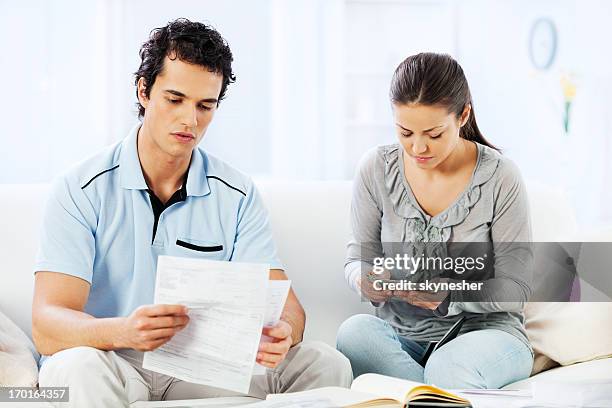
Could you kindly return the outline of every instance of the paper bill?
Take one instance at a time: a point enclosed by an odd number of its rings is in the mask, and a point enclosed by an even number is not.
[[[265,316],[267,288],[269,280],[269,266],[265,264],[253,264],[160,256],[158,262],[155,296],[155,304],[182,304],[189,307],[190,323],[169,341],[157,349],[144,354],[143,368],[151,370],[190,382],[226,389],[242,393],[248,392]]]
[[[267,291],[266,310],[264,320],[264,326],[268,326],[268,327],[276,325],[280,319],[289,291],[292,282],[288,280],[270,280]],[[266,367],[256,363],[254,368],[253,375],[263,375],[266,371]],[[271,340],[270,336],[262,335],[260,343]]]

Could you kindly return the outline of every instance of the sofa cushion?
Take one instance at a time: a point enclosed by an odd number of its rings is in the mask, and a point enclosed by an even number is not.
[[[612,316],[612,303],[604,302],[544,302],[540,303],[529,303],[526,307],[525,312],[527,333],[535,352],[543,355],[564,366],[605,357],[612,357],[612,325],[610,325],[610,316]]]
[[[612,302],[576,302],[580,299],[593,299],[592,295],[587,294],[589,285],[584,279],[588,271],[594,267],[591,260],[595,258],[587,249],[594,247],[593,244],[541,242],[535,244],[534,291],[532,298],[535,302],[528,303],[525,309],[525,327],[535,353],[535,359],[532,375],[550,368],[558,363],[563,366],[605,357],[612,356],[612,326],[608,323],[612,312]],[[599,252],[604,252],[598,247]]]
[[[36,386],[38,381],[38,370],[37,363],[38,355],[32,343],[25,333],[20,329],[8,318],[4,314],[0,312],[0,386]]]
[[[602,382],[612,380],[612,358],[605,358],[576,364],[569,366],[554,368],[529,378],[521,380],[503,387],[505,389],[517,389],[530,390],[534,384],[540,381],[545,381],[549,382],[558,381],[562,382],[574,380],[597,382]]]

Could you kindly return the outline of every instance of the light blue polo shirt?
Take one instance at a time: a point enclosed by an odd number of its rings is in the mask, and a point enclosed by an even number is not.
[[[138,306],[153,303],[158,255],[166,255],[228,261],[266,263],[272,268],[282,269],[273,240],[267,212],[251,179],[198,147],[193,152],[186,183],[180,194],[181,200],[168,207],[161,213],[154,232],[154,212],[137,153],[138,126],[132,130],[127,138],[74,167],[55,181],[47,205],[42,227],[40,247],[35,266],[36,271],[60,272],[83,279],[91,284],[90,294],[84,311],[96,317],[128,316]]]

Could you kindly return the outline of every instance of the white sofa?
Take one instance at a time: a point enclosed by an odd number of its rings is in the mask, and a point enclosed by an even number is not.
[[[349,234],[348,216],[351,192],[350,181],[297,183],[283,182],[258,182],[259,187],[271,215],[271,220],[279,251],[295,290],[307,312],[306,338],[323,340],[334,346],[337,326],[350,315],[369,312],[371,308],[349,290],[344,280],[343,267],[346,242]],[[38,233],[48,185],[0,185],[0,249],[3,281],[0,285],[0,309],[30,336],[31,330],[31,307],[33,287],[33,263],[38,243]],[[572,209],[561,193],[540,185],[528,184],[533,221],[534,239],[540,241],[579,241],[586,233],[577,229]],[[508,388],[528,388],[533,379],[545,375],[549,378],[572,376],[570,369],[582,379],[612,379],[612,358],[584,363],[571,367],[560,367],[508,386]],[[612,234],[599,237],[612,242]]]

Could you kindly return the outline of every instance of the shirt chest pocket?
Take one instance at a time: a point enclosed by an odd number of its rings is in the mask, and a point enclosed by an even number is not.
[[[179,256],[183,256],[215,260],[226,260],[227,249],[222,241],[206,240],[202,240],[189,237],[178,237],[175,242],[174,249]]]

